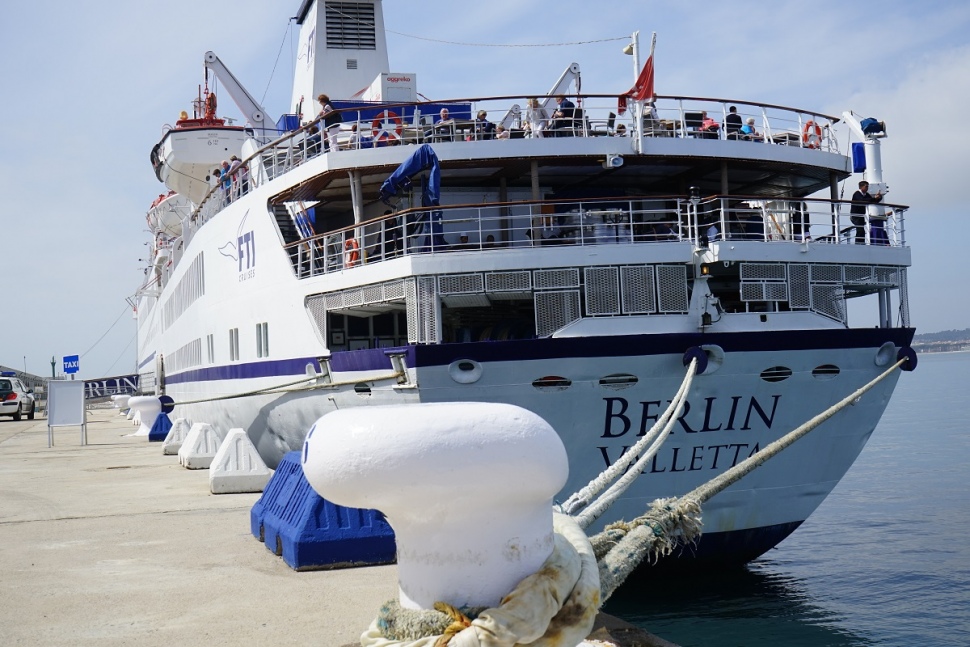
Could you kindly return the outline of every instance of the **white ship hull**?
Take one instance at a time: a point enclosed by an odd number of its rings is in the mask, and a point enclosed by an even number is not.
[[[758,105],[785,134],[754,142],[687,131],[683,104],[702,100],[674,97],[669,103],[677,128],[629,121],[628,137],[597,137],[585,123],[566,136],[483,142],[469,123],[448,126],[450,132],[414,126],[437,105],[346,107],[343,124],[376,135],[373,141],[335,137],[328,152],[305,131],[271,142],[246,142],[248,181],[206,190],[175,240],[159,251],[166,261],[142,290],[139,305],[139,367],[143,392],[165,392],[176,401],[174,415],[221,428],[244,427],[270,467],[301,446],[315,420],[334,409],[422,402],[504,402],[534,411],[556,428],[568,452],[570,476],[561,496],[574,492],[628,450],[664,410],[685,377],[685,353],[700,353],[709,360],[688,394],[688,406],[647,470],[599,523],[638,516],[656,498],[682,495],[761,449],[881,374],[911,342],[906,276],[911,254],[903,238],[903,205],[870,207],[860,223],[841,200],[809,198],[851,176],[850,161],[830,139],[798,137],[805,112]],[[749,561],[778,543],[813,512],[850,468],[882,416],[899,376],[897,372],[807,436],[704,505],[704,537],[682,556],[717,563]],[[846,303],[850,297],[875,305],[878,326],[850,327]],[[414,187],[396,183],[397,212],[386,212],[387,182],[413,164]],[[712,98],[705,107],[726,112],[729,107]],[[440,185],[432,203],[421,190]],[[452,113],[472,107],[457,101]],[[563,76],[579,75],[576,63]]]

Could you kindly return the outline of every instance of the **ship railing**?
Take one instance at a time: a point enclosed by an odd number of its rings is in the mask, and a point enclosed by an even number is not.
[[[704,199],[695,199],[698,225],[694,242],[700,244],[730,240],[746,240],[764,242],[790,242],[841,245],[867,245],[883,247],[905,247],[905,215],[909,207],[895,204],[855,205],[849,201],[835,201],[823,199],[715,196]],[[862,213],[852,214],[853,206]]]
[[[618,95],[596,94],[573,95],[577,109],[572,119],[545,125],[538,134],[528,122],[529,112],[525,108],[530,97],[546,98],[541,95],[458,98],[432,102],[376,103],[338,110],[343,121],[330,138],[319,117],[271,141],[259,140],[260,148],[231,173],[228,184],[214,184],[188,221],[187,240],[200,225],[252,188],[267,183],[322,154],[339,154],[344,151],[423,143],[496,142],[496,121],[501,121],[512,139],[533,139],[553,137],[626,137],[635,150],[642,150],[646,138],[706,139],[790,146],[838,153],[838,143],[832,129],[839,117],[791,107],[729,99],[662,95],[648,105],[631,104],[621,114]],[[734,106],[743,122],[754,118],[757,135],[749,136],[728,131],[726,118]],[[499,118],[489,126],[474,119],[480,110]],[[443,125],[437,124],[440,108],[449,106],[451,121]],[[705,128],[705,116],[717,125],[717,129]],[[545,111],[551,116],[555,108],[552,101]]]
[[[300,278],[340,271],[406,256],[569,246],[596,246],[621,244],[654,245],[688,241],[695,249],[724,242],[749,241],[770,244],[858,245],[896,247],[905,246],[903,223],[907,206],[891,205],[870,206],[860,225],[852,220],[851,203],[819,199],[716,196],[703,198],[653,197],[636,198],[599,198],[594,200],[532,201],[447,206],[434,209],[414,208],[300,240],[285,247]]]

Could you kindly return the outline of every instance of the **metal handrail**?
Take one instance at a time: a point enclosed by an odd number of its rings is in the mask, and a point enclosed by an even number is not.
[[[302,239],[284,246],[300,279],[409,256],[471,251],[498,251],[511,248],[621,244],[658,244],[682,241],[699,248],[727,241],[775,244],[814,244],[901,247],[906,245],[902,235],[906,205],[879,205],[880,213],[867,217],[862,229],[851,221],[847,201],[806,198],[779,199],[762,196],[712,196],[697,200],[674,196],[625,197],[586,199],[453,205],[437,208],[413,208]],[[650,208],[650,204],[674,204],[672,208]],[[468,235],[467,242],[459,239],[460,232]],[[550,206],[557,212],[548,214]]]

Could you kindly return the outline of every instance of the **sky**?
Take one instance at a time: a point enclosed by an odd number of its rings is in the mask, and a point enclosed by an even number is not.
[[[970,105],[970,3],[945,1],[842,2],[837,9],[784,0],[697,4],[644,0],[606,5],[585,0],[490,0],[484,3],[384,0],[391,71],[416,73],[419,92],[430,99],[545,93],[572,61],[581,64],[584,93],[621,93],[633,85],[633,59],[620,51],[638,29],[643,60],[656,31],[656,93],[776,103],[836,115],[848,109],[886,121],[889,136],[883,141],[883,165],[891,202],[909,205],[905,236],[913,251],[909,282],[911,320],[920,333],[970,327],[969,291],[956,270],[964,255],[969,181],[962,176],[970,146],[970,129],[961,123]],[[301,1],[234,0],[230,3],[201,3],[195,0],[136,3],[111,0],[6,3],[0,14],[0,66],[4,88],[0,98],[0,273],[6,288],[0,306],[0,365],[50,376],[52,357],[60,373],[62,356],[80,354],[80,379],[132,373],[135,366],[135,323],[126,300],[140,285],[149,236],[143,216],[162,188],[150,167],[149,154],[166,124],[173,124],[180,110],[187,110],[203,79],[203,53],[212,49],[274,117],[289,110],[297,31],[290,21]],[[228,99],[222,99],[219,112],[238,117]],[[523,45],[587,42],[548,48]]]

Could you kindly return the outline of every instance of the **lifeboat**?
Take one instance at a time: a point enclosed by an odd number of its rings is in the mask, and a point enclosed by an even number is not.
[[[202,117],[204,118],[180,118],[175,125],[164,132],[161,139],[152,150],[150,158],[157,178],[171,190],[186,197],[195,204],[199,204],[211,187],[209,177],[213,170],[232,155],[241,156],[244,141],[252,137],[252,128],[227,125],[223,119]]]

